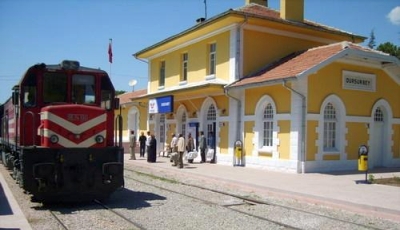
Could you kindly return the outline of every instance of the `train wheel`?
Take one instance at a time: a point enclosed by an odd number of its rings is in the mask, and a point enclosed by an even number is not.
[[[17,171],[17,181],[19,185],[20,188],[23,188],[24,184],[23,179],[23,173],[21,171]]]

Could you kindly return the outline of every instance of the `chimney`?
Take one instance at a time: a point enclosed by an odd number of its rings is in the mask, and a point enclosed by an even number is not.
[[[205,21],[206,19],[202,17],[203,18],[199,18],[196,20],[197,24],[199,24]]]
[[[283,19],[292,21],[303,22],[304,18],[304,0],[280,0],[280,17]]]
[[[245,5],[247,5],[253,3],[258,4],[263,6],[268,7],[268,0],[245,0]]]

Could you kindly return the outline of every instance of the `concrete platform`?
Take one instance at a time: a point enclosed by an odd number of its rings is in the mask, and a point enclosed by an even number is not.
[[[0,172],[0,230],[11,230],[15,229],[26,230],[30,230],[32,229],[26,218],[20,208],[9,188],[8,185],[4,179],[3,175]],[[2,164],[0,167],[4,167]]]
[[[156,163],[148,163],[145,158],[136,157],[137,160],[129,160],[129,154],[125,154],[125,164],[131,164],[137,167],[144,167],[151,168],[156,173],[162,174],[166,173],[179,176],[195,177],[205,181],[212,181],[230,186],[248,190],[255,193],[268,194],[321,204],[327,205],[364,214],[398,221],[400,230],[400,187],[366,183],[365,178],[365,173],[356,171],[352,172],[329,173],[323,174],[321,173],[299,174],[271,171],[263,169],[225,165],[205,163],[200,164],[197,158],[193,164],[185,163],[183,170],[172,166],[168,157],[157,157]],[[400,168],[392,168],[390,169],[384,169],[372,170],[368,173],[373,175],[375,179],[381,178],[400,177]]]

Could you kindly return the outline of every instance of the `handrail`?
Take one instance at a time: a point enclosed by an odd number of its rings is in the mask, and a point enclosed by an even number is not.
[[[115,119],[115,126],[114,141],[114,145],[121,147],[122,147],[122,133],[123,123],[123,119],[121,115],[117,115]]]

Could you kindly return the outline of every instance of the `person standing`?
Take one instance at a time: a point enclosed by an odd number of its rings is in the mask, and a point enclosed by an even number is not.
[[[178,161],[178,168],[183,168],[183,156],[185,149],[185,141],[183,135],[184,134],[179,134],[179,136],[177,144],[177,148],[179,156]]]
[[[145,137],[144,132],[141,132],[141,136],[139,137],[140,151],[140,157],[144,157],[146,146],[146,135]]]
[[[206,158],[205,153],[207,146],[206,137],[205,139],[204,132],[202,131],[200,131],[200,139],[199,143],[201,158],[201,162],[199,163],[204,163],[206,162]]]
[[[177,143],[178,139],[175,134],[172,134],[172,138],[170,146],[171,150],[171,160],[169,161],[173,162],[172,166],[176,166],[178,165],[178,161],[179,155],[177,149]]]
[[[136,160],[135,154],[136,142],[136,137],[133,130],[131,131],[130,140],[130,160]]]
[[[150,144],[149,145],[148,158],[148,162],[153,163],[157,162],[156,161],[157,153],[156,155],[157,147],[157,142],[155,137],[153,133],[151,136]]]
[[[149,150],[151,138],[150,131],[147,131],[146,146],[147,159],[149,159]]]
[[[211,158],[210,163],[215,163],[216,151],[215,146],[214,133],[211,131],[210,130],[208,137],[208,148],[212,150],[213,153],[212,154]]]
[[[195,148],[194,144],[194,140],[191,135],[191,133],[189,133],[188,136],[186,148],[187,152],[192,152]]]
[[[170,146],[171,147],[171,151],[173,152],[177,152],[177,144],[178,138],[174,135],[176,134],[172,134],[172,138]]]

